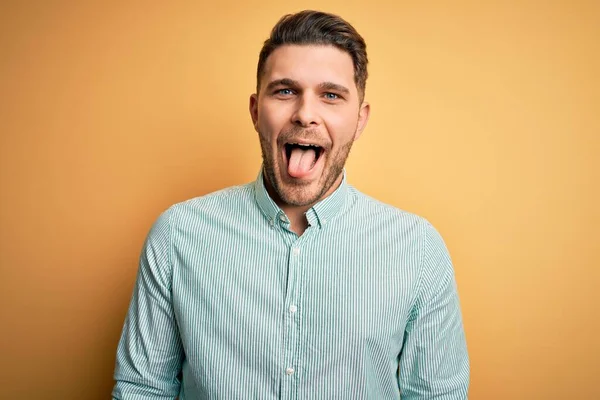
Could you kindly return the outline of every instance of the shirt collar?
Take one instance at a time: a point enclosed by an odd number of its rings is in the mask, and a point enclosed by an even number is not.
[[[341,184],[333,193],[310,208],[306,213],[307,218],[310,225],[317,225],[321,228],[335,218],[341,212],[349,194],[346,174],[346,170],[343,168],[343,176]],[[272,225],[278,218],[284,218],[285,214],[269,195],[266,189],[264,182],[263,167],[261,166],[258,176],[254,184],[255,198],[258,205],[262,212]]]

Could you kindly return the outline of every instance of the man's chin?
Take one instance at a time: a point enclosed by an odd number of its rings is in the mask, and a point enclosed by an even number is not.
[[[298,207],[311,206],[319,200],[320,191],[319,188],[314,188],[310,185],[284,184],[279,189],[278,194],[280,198],[285,204]]]
[[[326,191],[324,186],[326,185],[322,178],[323,171],[309,179],[298,179],[291,176],[285,168],[277,167],[269,172],[269,180],[273,179],[275,184],[272,188],[274,193],[271,193],[277,197],[276,202],[285,205],[295,207],[309,207],[320,201]],[[273,173],[277,171],[280,173]]]

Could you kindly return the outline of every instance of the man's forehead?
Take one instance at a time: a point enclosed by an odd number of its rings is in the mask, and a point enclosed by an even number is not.
[[[347,53],[333,46],[327,45],[284,45],[274,50],[268,58],[265,64],[264,74],[263,78],[269,81],[287,78],[303,83],[328,81],[344,83],[348,85],[354,81],[354,68],[351,56]]]

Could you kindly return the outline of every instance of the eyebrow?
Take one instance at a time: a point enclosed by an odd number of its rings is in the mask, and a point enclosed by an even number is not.
[[[276,87],[282,86],[299,87],[299,82],[288,78],[282,78],[284,79],[280,79],[272,81],[267,85],[266,90],[269,91],[273,90]]]
[[[331,82],[324,82],[319,85],[320,90],[336,91],[341,93],[348,94],[350,93],[350,90],[344,86]]]
[[[282,86],[296,87],[300,87],[299,82],[288,78],[283,78],[272,81],[267,85],[266,90],[270,91],[277,87]],[[349,89],[342,85],[331,82],[323,82],[318,85],[320,90],[328,90],[335,91],[346,94],[350,93]]]

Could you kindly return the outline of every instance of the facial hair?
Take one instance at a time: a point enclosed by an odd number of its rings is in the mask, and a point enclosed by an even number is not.
[[[283,182],[280,176],[277,172],[280,171],[277,158],[279,154],[282,144],[293,138],[300,138],[307,139],[318,134],[314,131],[296,127],[291,130],[282,133],[278,139],[278,145],[276,148],[276,154],[273,154],[273,148],[270,137],[265,138],[266,135],[259,134],[265,177],[268,182],[273,189],[278,199],[273,199],[277,202],[279,201],[285,204],[295,206],[310,206],[320,201],[336,181],[342,172],[354,141],[350,140],[334,152],[332,146],[328,145],[325,154],[320,156],[326,156],[325,164],[322,175],[318,181],[318,186],[316,190],[311,190],[312,184],[307,184],[292,182]]]

